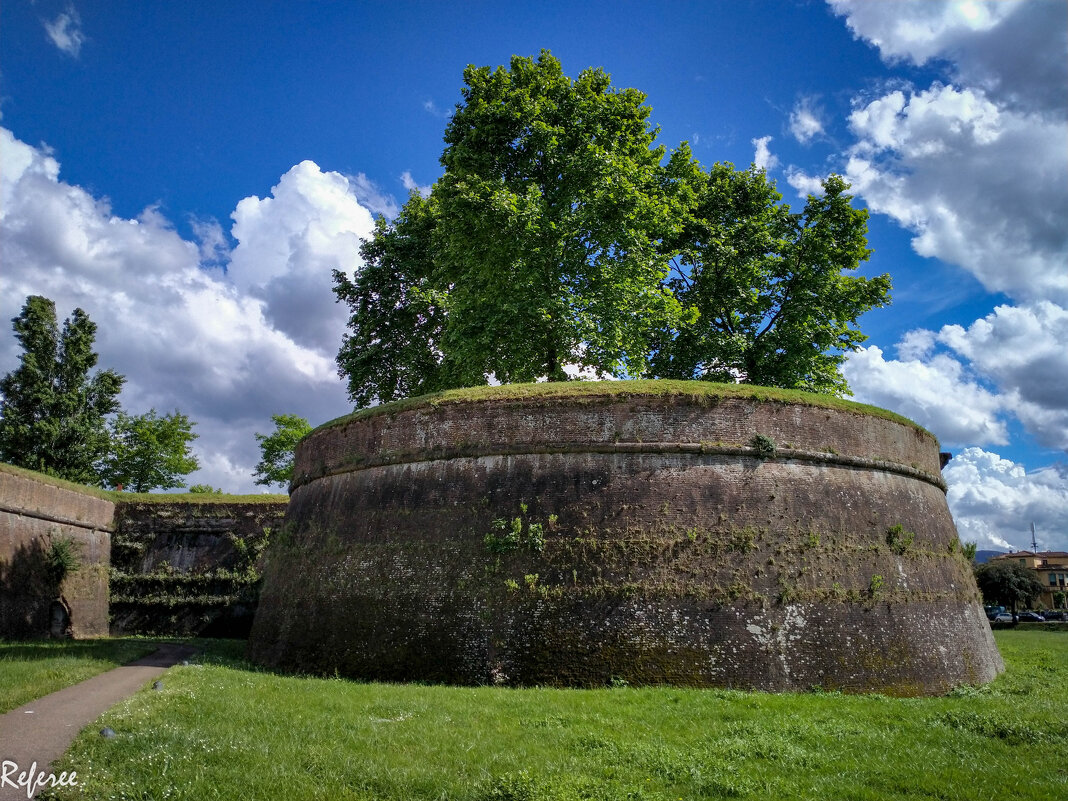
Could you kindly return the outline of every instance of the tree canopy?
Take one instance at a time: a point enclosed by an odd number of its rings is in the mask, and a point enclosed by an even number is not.
[[[119,411],[111,424],[111,441],[109,451],[103,462],[101,477],[107,486],[137,492],[184,487],[183,477],[199,468],[198,459],[191,453],[190,443],[199,436],[191,431],[194,424],[187,416],[177,411],[160,417],[153,408],[147,414],[131,415]]]
[[[679,328],[663,332],[650,371],[656,377],[737,381],[835,394],[849,393],[840,369],[845,352],[854,350],[867,338],[853,325],[862,312],[888,303],[890,276],[869,278],[847,275],[872,253],[867,247],[867,211],[853,208],[846,183],[836,175],[823,181],[823,196],[810,195],[802,213],[793,213],[762,170],[735,170],[732,165],[718,163],[705,173],[684,146],[673,155],[667,169],[679,192],[687,197],[681,227],[668,242],[673,268],[668,284],[682,305],[693,312]]]
[[[352,399],[359,407],[446,388],[550,379],[563,380],[578,373],[620,377],[664,377],[746,382],[840,394],[849,393],[839,365],[865,339],[854,323],[865,310],[888,303],[889,276],[866,278],[847,275],[868,257],[866,211],[855,209],[840,177],[827,178],[822,196],[810,196],[802,213],[792,213],[763,171],[718,164],[705,171],[684,143],[667,158],[641,91],[615,88],[604,70],[589,68],[570,80],[555,57],[544,50],[537,59],[513,57],[508,68],[467,67],[461,101],[444,131],[443,174],[426,197],[414,192],[394,221],[380,220],[360,251],[366,266],[353,278],[335,271],[335,294],[352,312],[337,362]]]
[[[276,429],[269,435],[256,433],[255,436],[260,446],[262,458],[255,468],[253,475],[257,477],[255,483],[261,485],[279,484],[286,487],[290,482],[293,474],[295,448],[299,441],[313,429],[305,418],[290,414],[271,415]]]
[[[119,409],[118,397],[125,379],[113,370],[92,371],[99,359],[93,348],[97,326],[82,309],[76,309],[59,330],[54,302],[42,296],[29,296],[19,316],[12,320],[16,338],[23,349],[18,367],[0,380],[0,460],[81,483],[96,484],[99,480],[99,465],[111,445],[106,417]]]
[[[97,327],[82,309],[76,309],[60,330],[53,301],[41,296],[30,296],[12,326],[21,347],[20,366],[0,380],[0,460],[83,484],[128,488],[137,491],[184,486],[179,479],[199,467],[188,446],[197,436],[190,431],[194,423],[178,411],[158,418],[154,409],[145,415],[130,415],[122,411],[118,399],[125,378],[111,369],[91,373],[99,358],[93,349]]]
[[[1018,605],[1028,606],[1042,594],[1044,588],[1035,571],[1015,561],[1007,559],[997,559],[977,566],[975,570],[976,581],[985,601],[1006,606],[1015,614]]]
[[[445,131],[444,174],[426,199],[414,194],[391,226],[382,221],[361,252],[367,265],[354,282],[336,273],[336,292],[354,311],[338,360],[354,400],[361,405],[440,388],[486,384],[491,375],[501,382],[566,379],[565,365],[616,374],[641,374],[648,360],[650,334],[659,327],[674,322],[679,306],[660,284],[667,271],[657,244],[672,215],[660,165],[664,149],[651,147],[655,137],[644,95],[634,89],[614,89],[603,70],[586,70],[574,81],[563,74],[560,62],[544,51],[538,59],[513,57],[509,68],[467,67],[462,101]]]

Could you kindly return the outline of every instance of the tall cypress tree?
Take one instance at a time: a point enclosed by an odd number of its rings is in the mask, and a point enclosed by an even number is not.
[[[29,296],[19,316],[12,320],[16,337],[23,350],[19,367],[0,380],[0,460],[81,483],[100,484],[100,465],[109,448],[109,434],[105,417],[119,409],[118,397],[125,379],[113,370],[101,370],[90,374],[99,359],[93,349],[97,326],[82,309],[76,309],[59,330],[54,302],[42,296]]]

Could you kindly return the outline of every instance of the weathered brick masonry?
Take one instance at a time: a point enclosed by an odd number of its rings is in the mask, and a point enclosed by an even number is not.
[[[865,412],[705,393],[553,394],[542,386],[525,395],[512,387],[489,399],[392,406],[318,430],[301,444],[286,525],[271,546],[249,653],[265,665],[378,679],[481,683],[595,685],[613,681],[796,690],[817,686],[909,694],[938,693],[958,684],[986,682],[1003,669],[945,501],[936,440],[920,428]]]
[[[247,636],[258,597],[260,556],[272,530],[281,526],[287,499],[277,496],[226,496],[198,495],[144,496],[105,493],[0,464],[0,637],[21,638],[63,634],[65,625],[56,626],[57,603],[69,618],[69,633],[76,637],[130,634]],[[57,588],[50,577],[46,559],[54,541],[72,541],[79,565]]]
[[[212,500],[212,496],[187,496],[182,499],[123,502],[118,505],[112,543],[111,604],[112,633],[222,636],[247,637],[258,598],[260,555],[272,531],[280,527],[286,507],[285,499]]]
[[[53,483],[26,472],[0,468],[0,637],[13,638],[48,635],[58,623],[59,633],[68,626],[75,637],[100,636],[108,634],[108,574],[110,543],[109,535],[115,506],[111,501]],[[46,562],[51,544],[64,540],[72,542],[82,566],[65,578],[58,588],[53,585]],[[61,615],[70,619],[53,621],[53,615]]]

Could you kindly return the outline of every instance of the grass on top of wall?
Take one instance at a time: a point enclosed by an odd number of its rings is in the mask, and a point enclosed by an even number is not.
[[[28,702],[154,652],[158,648],[155,641],[126,638],[102,639],[0,641],[0,713],[6,712]]]
[[[73,482],[44,473],[0,462],[0,471],[42,483],[116,503],[190,503],[207,505],[222,504],[275,504],[288,502],[288,494],[268,494],[267,493],[242,495],[228,494],[179,492],[169,493],[139,493],[109,490]]]
[[[113,501],[115,493],[99,488],[73,482],[44,473],[23,468],[4,462],[0,462],[0,473],[6,473],[49,485],[105,500]]]
[[[285,494],[257,494],[241,495],[206,493],[142,493],[109,491],[110,498],[116,502],[129,504],[136,503],[163,504],[181,503],[207,505],[238,504],[258,504],[267,505],[288,503],[289,497]]]
[[[419,408],[432,408],[455,403],[498,400],[554,400],[558,399],[593,400],[604,398],[653,397],[683,397],[710,403],[719,399],[736,398],[811,406],[868,415],[900,423],[932,436],[914,421],[884,409],[851,401],[839,397],[801,391],[744,384],[727,384],[704,381],[664,380],[588,381],[548,382],[475,387],[449,390],[400,400],[359,410],[321,425],[315,431],[376,415],[388,415]]]
[[[201,663],[170,669],[159,692],[144,691],[116,707],[81,735],[56,769],[78,771],[80,788],[58,792],[58,799],[334,799],[508,801],[559,801],[715,799],[840,799],[858,801],[922,799],[1048,799],[1068,796],[1063,757],[1068,750],[1068,636],[1059,633],[1006,631],[995,633],[1009,670],[989,686],[960,688],[947,697],[899,699],[876,695],[780,694],[654,687],[583,690],[366,684],[336,679],[299,678],[260,671],[237,658],[241,643],[208,643]],[[97,734],[105,724],[118,734],[111,740]]]

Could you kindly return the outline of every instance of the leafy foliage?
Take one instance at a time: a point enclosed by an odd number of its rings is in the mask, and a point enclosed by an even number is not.
[[[65,578],[78,570],[81,565],[80,553],[81,549],[79,543],[69,537],[62,536],[52,538],[45,553],[45,563],[49,577],[58,596],[60,586]]]
[[[260,445],[262,457],[255,469],[256,483],[262,485],[279,484],[284,486],[288,485],[292,478],[295,446],[312,429],[307,420],[294,414],[272,415],[272,420],[275,424],[275,431],[268,435],[256,433],[256,438]]]
[[[588,68],[573,80],[564,75],[559,61],[544,50],[537,59],[513,57],[508,68],[467,67],[461,100],[445,131],[444,173],[426,198],[414,192],[394,222],[380,221],[361,251],[366,266],[354,279],[335,271],[335,294],[350,307],[349,329],[338,355],[339,374],[347,380],[351,399],[360,407],[452,388],[542,380],[561,381],[572,375],[705,379],[849,394],[839,366],[865,339],[854,323],[866,310],[888,304],[890,279],[846,276],[868,257],[866,211],[854,209],[841,177],[827,178],[822,197],[810,196],[802,213],[792,213],[763,171],[716,164],[706,172],[683,143],[666,162],[642,92],[614,88],[604,70]]]
[[[99,481],[98,466],[108,451],[110,439],[105,417],[119,409],[117,398],[125,379],[113,370],[92,371],[98,359],[93,347],[97,327],[83,310],[77,308],[59,329],[54,301],[41,296],[29,296],[19,316],[12,320],[16,338],[23,349],[18,368],[0,379],[0,460],[79,483],[95,484]]]
[[[378,218],[373,237],[362,245],[361,252],[365,265],[355,282],[339,271],[334,272],[335,294],[350,307],[349,333],[345,334],[338,358],[340,376],[347,378],[350,398],[361,408],[383,401],[423,394],[452,386],[447,378],[451,361],[441,352],[445,323],[444,297],[435,289],[442,283],[432,257],[432,240],[437,223],[436,200],[414,193],[391,225]]]
[[[193,422],[185,415],[177,411],[160,417],[153,408],[147,414],[129,415],[120,410],[111,425],[112,439],[110,451],[105,459],[101,475],[109,487],[120,487],[135,492],[147,492],[151,490],[181,487],[185,486],[181,478],[199,468],[198,460],[191,454],[190,443],[199,436],[192,432]]]
[[[189,487],[189,493],[198,494],[220,495],[224,493],[221,488],[216,488],[208,484],[194,484]]]
[[[444,174],[426,199],[413,194],[393,226],[381,222],[362,252],[367,266],[354,282],[336,273],[336,293],[351,307],[350,331],[338,357],[353,400],[362,405],[445,388],[486,384],[491,376],[502,382],[566,379],[565,364],[614,375],[639,374],[646,368],[652,331],[675,322],[679,306],[660,284],[667,272],[657,244],[674,217],[660,167],[664,149],[651,147],[657,131],[649,125],[645,96],[634,89],[615,89],[603,70],[585,70],[574,81],[563,74],[559,61],[544,50],[538,59],[513,57],[509,68],[467,67],[462,101],[445,131]]]
[[[870,278],[846,275],[871,255],[866,243],[867,211],[853,208],[846,183],[835,175],[825,180],[823,197],[810,195],[802,214],[793,213],[761,169],[735,170],[731,164],[718,163],[705,173],[685,146],[674,153],[667,168],[676,192],[686,200],[683,226],[667,243],[676,254],[668,286],[690,314],[681,318],[690,322],[663,332],[649,374],[661,377],[744,382],[834,394],[849,393],[840,369],[845,352],[856,350],[866,338],[854,325],[859,315],[889,302],[890,278],[886,275]]]
[[[977,566],[975,570],[977,584],[986,602],[1008,606],[1014,614],[1018,605],[1029,606],[1040,596],[1044,588],[1034,571],[1012,559],[997,559]]]
[[[900,555],[906,554],[913,545],[916,536],[915,532],[907,530],[900,524],[895,524],[888,529],[886,535],[886,542],[891,552]]]
[[[755,434],[751,439],[749,444],[757,453],[759,459],[774,459],[777,451],[777,445],[773,438],[761,434]]]

